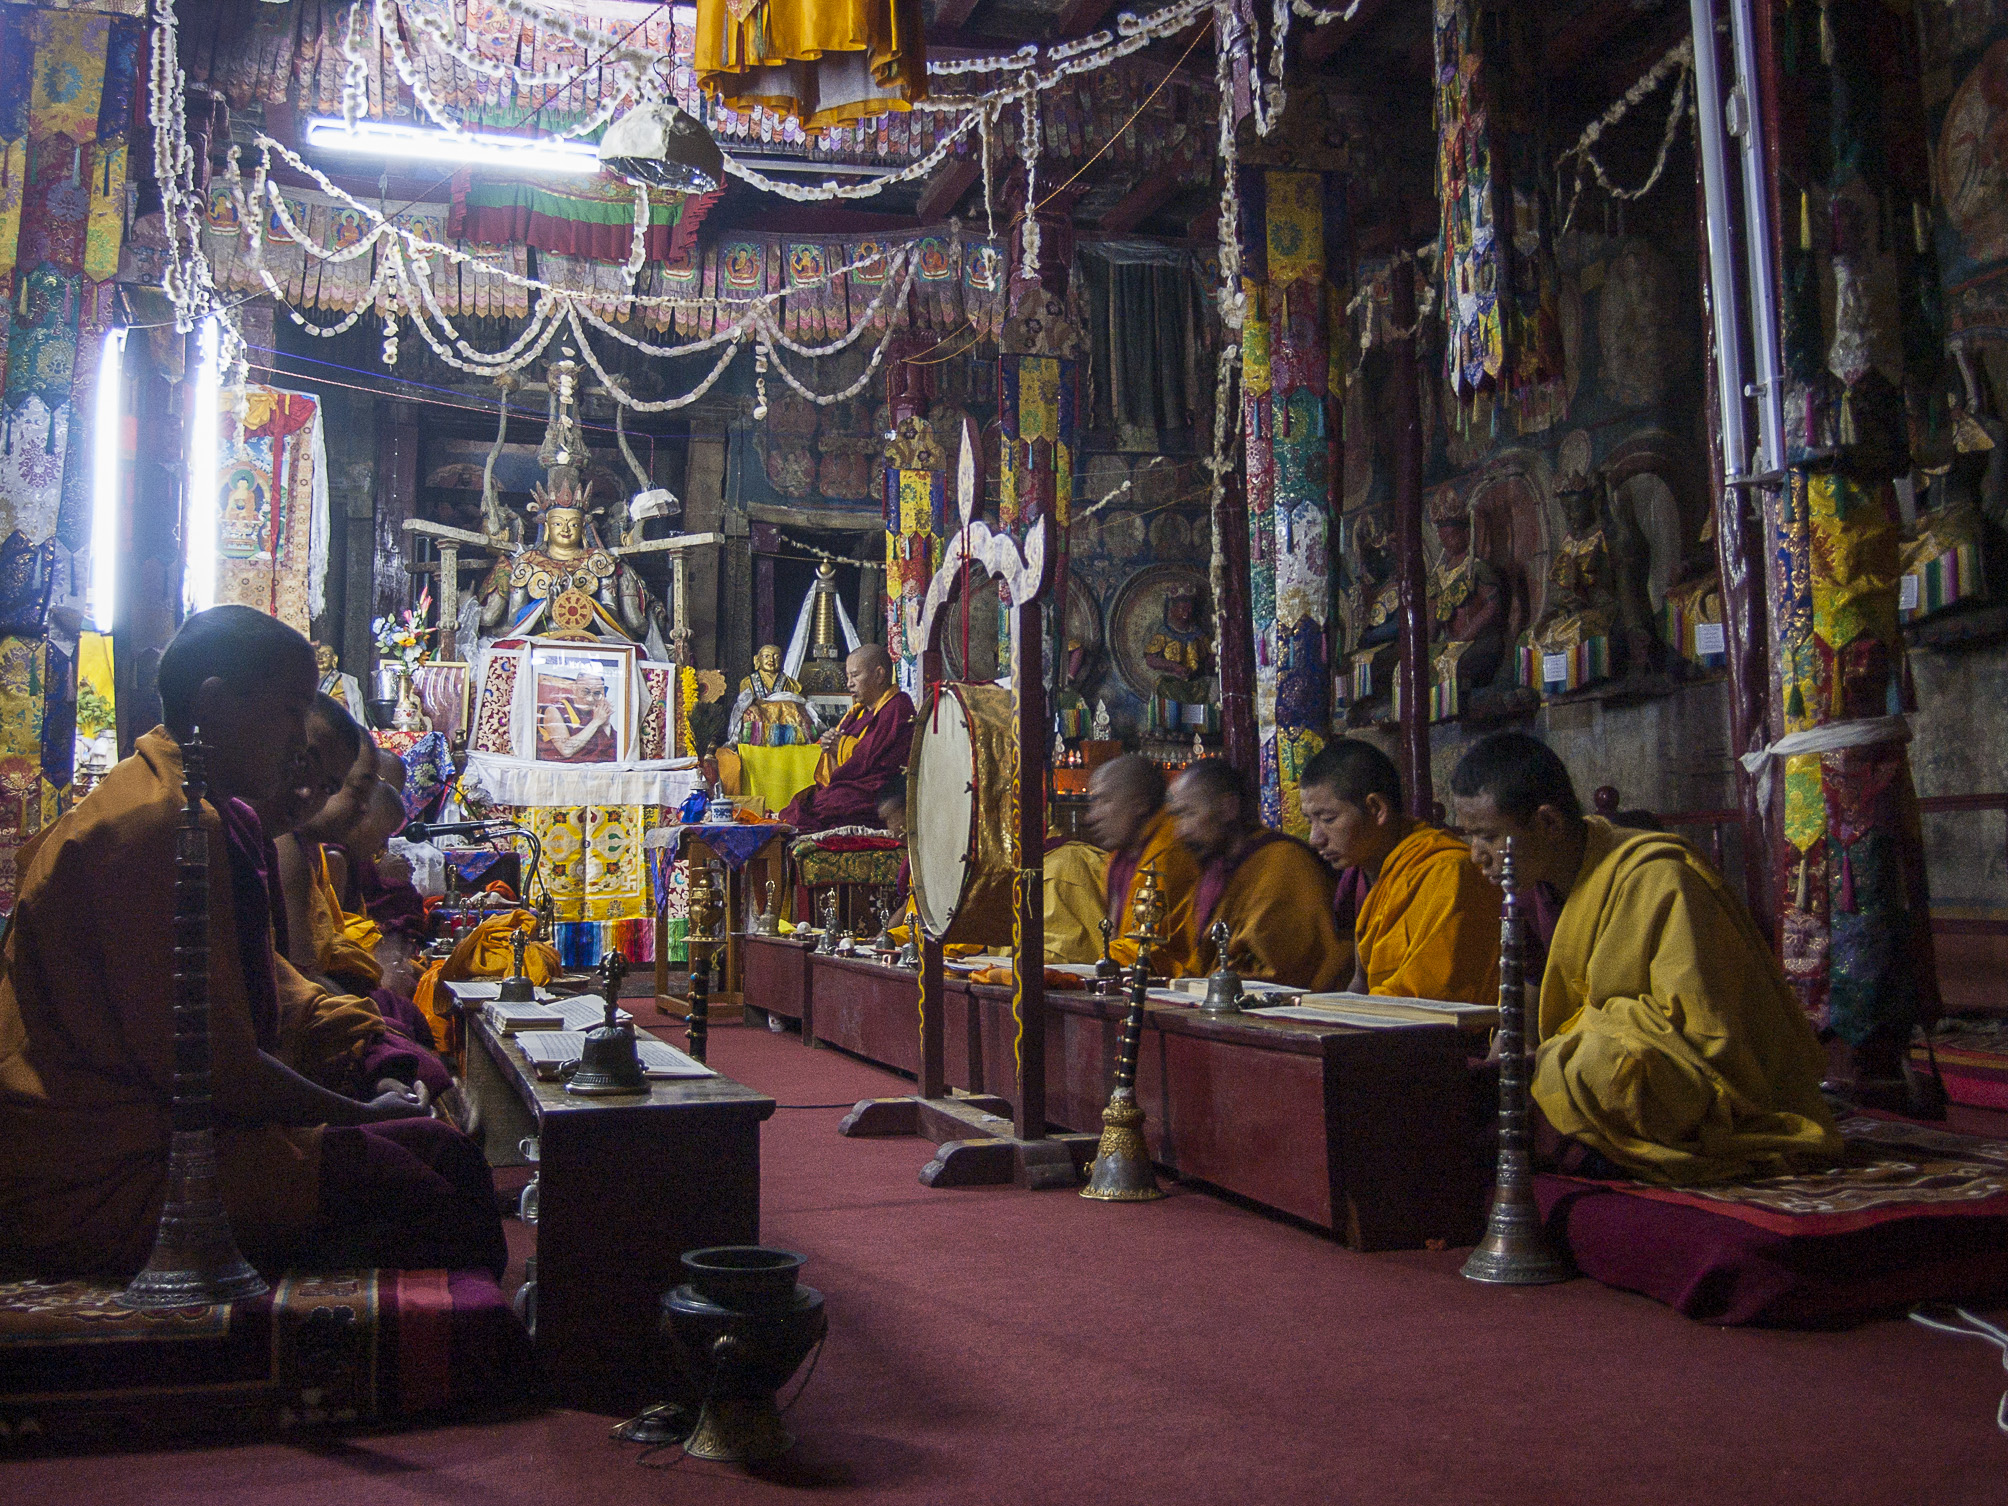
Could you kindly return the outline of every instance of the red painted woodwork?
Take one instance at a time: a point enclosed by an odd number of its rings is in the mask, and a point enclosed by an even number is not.
[[[743,948],[743,997],[745,1004],[794,1020],[806,1020],[809,997],[809,966],[810,944],[782,937],[747,936]]]

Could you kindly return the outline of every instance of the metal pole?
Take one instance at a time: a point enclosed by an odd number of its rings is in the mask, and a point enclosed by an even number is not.
[[[1758,399],[1762,473],[1773,476],[1784,470],[1783,382],[1775,260],[1758,71],[1759,61],[1750,0],[1729,0],[1737,82],[1732,96],[1730,129],[1740,140],[1744,197],[1744,229],[1750,282],[1749,299],[1756,369],[1749,392]]]
[[[1704,223],[1711,290],[1720,431],[1726,480],[1731,484],[1747,475],[1751,456],[1746,427],[1742,346],[1738,322],[1739,300],[1728,193],[1730,169],[1724,143],[1722,86],[1716,43],[1714,0],[1691,0],[1699,153],[1705,210]]]

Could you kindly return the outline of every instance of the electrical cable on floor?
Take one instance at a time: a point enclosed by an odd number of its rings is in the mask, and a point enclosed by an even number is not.
[[[1950,1310],[1961,1322],[1952,1322],[1927,1315],[1924,1304],[1912,1309],[1909,1314],[1911,1320],[1933,1330],[1960,1337],[1979,1338],[2003,1350],[2003,1369],[2008,1371],[2008,1332],[1977,1317],[1963,1308],[1951,1306]],[[1996,1416],[1997,1427],[2004,1433],[2008,1433],[2008,1391],[2004,1391]]]

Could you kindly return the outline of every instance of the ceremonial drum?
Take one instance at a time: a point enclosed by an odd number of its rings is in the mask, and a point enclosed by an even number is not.
[[[1010,691],[991,685],[950,682],[940,684],[938,696],[916,716],[908,772],[908,836],[912,891],[921,924],[930,936],[945,943],[1009,944],[1012,936],[1014,853],[1011,804],[1016,766]]]

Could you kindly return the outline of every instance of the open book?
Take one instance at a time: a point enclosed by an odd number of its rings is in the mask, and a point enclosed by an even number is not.
[[[1285,1008],[1264,1008],[1252,1012],[1275,1017],[1314,1021],[1326,1019],[1336,1023],[1370,1026],[1421,1023],[1450,1023],[1470,1031],[1488,1031],[1498,1026],[1497,1006],[1344,992],[1304,994]]]
[[[484,1005],[484,1014],[491,1027],[507,1037],[522,1032],[585,1031],[604,1023],[605,1010],[602,998],[596,995],[584,995],[545,1003],[511,1003],[496,1001]],[[625,1009],[617,1011],[617,1019],[624,1021],[632,1019]]]
[[[462,1003],[474,1003],[498,1000],[501,984],[498,979],[449,981],[440,985],[446,988]],[[557,996],[544,987],[538,986],[534,990],[537,1001],[548,1001]]]
[[[563,1068],[580,1060],[584,1050],[586,1035],[584,1030],[527,1031],[516,1040],[538,1079],[551,1080],[559,1077]],[[685,1079],[712,1077],[719,1074],[681,1051],[648,1035],[639,1035],[637,1044],[644,1073],[650,1078]]]

